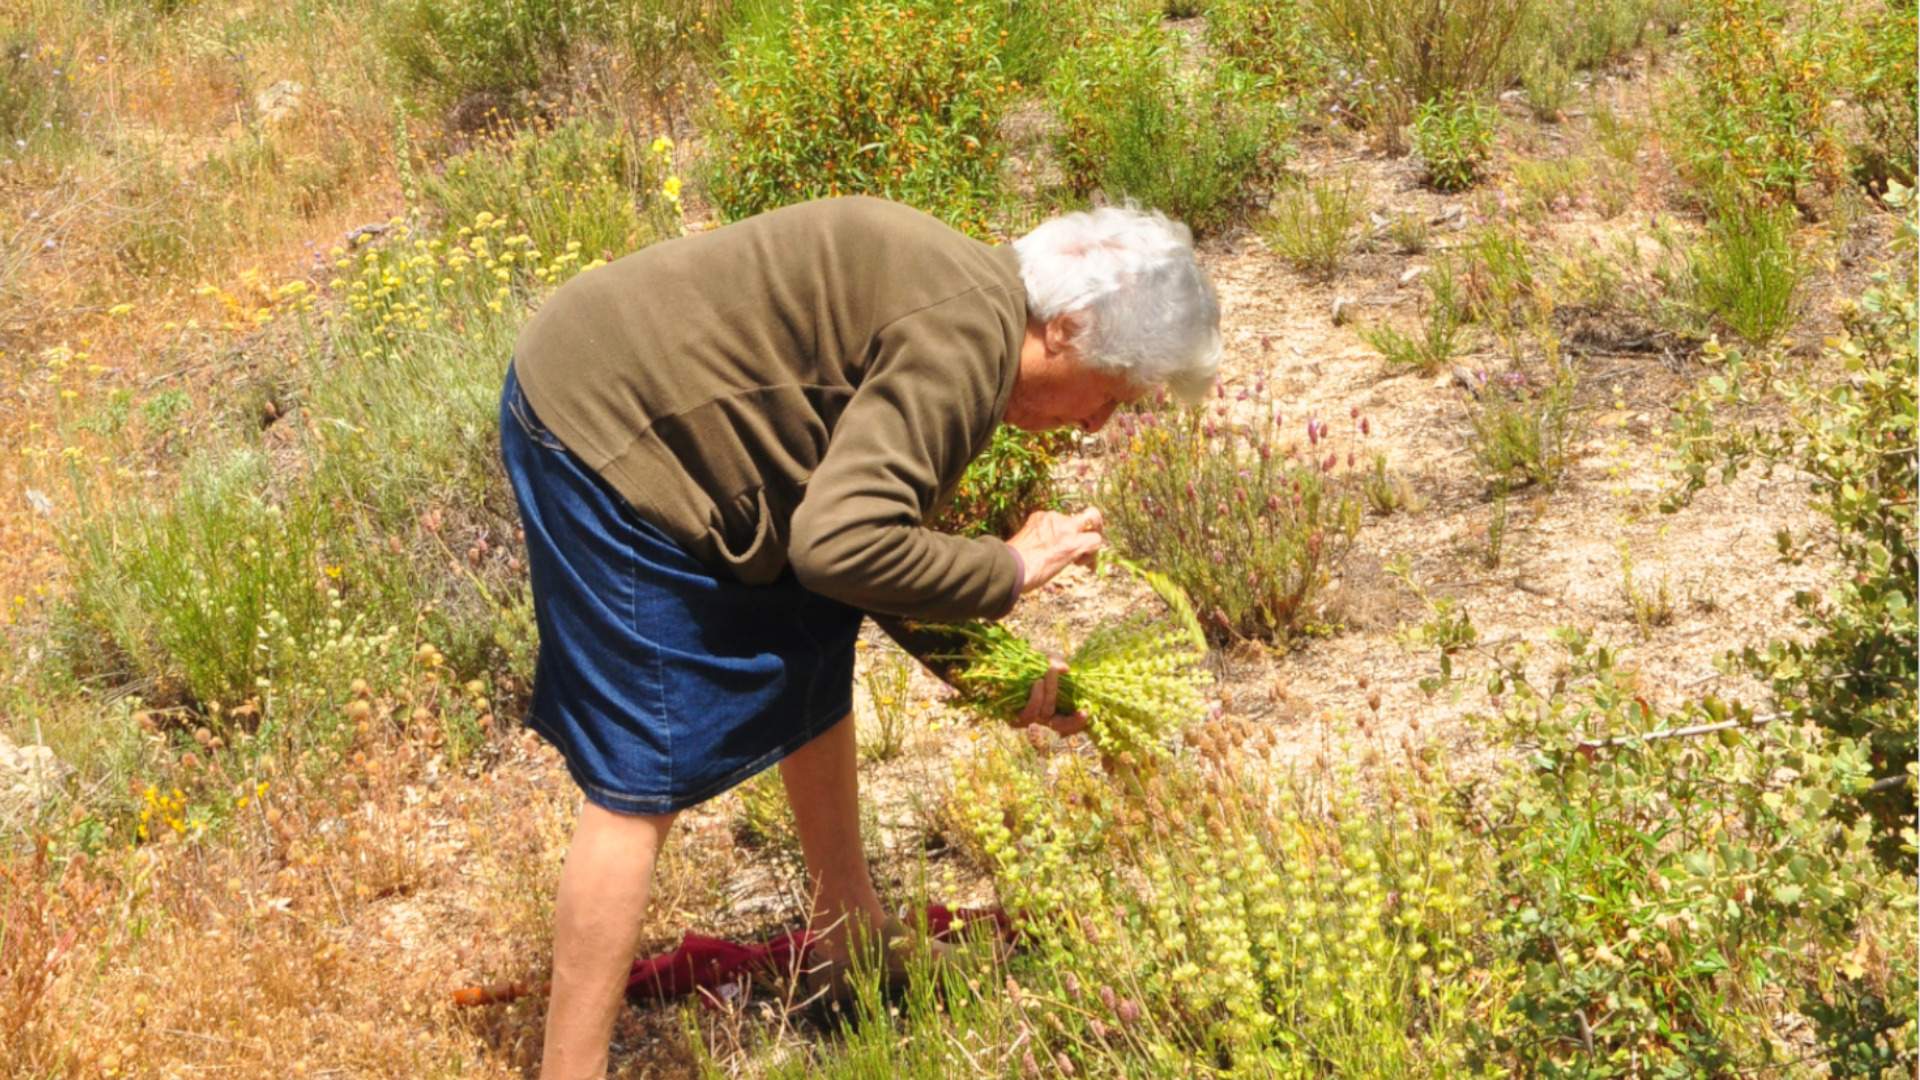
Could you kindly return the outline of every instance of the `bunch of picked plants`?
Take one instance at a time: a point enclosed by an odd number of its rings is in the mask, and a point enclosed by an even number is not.
[[[1161,601],[1161,610],[1140,610],[1096,630],[1066,659],[1067,671],[1058,678],[1058,712],[1084,714],[1093,743],[1104,755],[1150,757],[1162,754],[1171,735],[1204,717],[1211,675],[1205,665],[1208,645],[1186,593],[1162,575],[1109,554],[1102,565],[1116,565],[1143,581]],[[1053,662],[1046,652],[999,623],[979,621],[927,630],[946,643],[938,658],[948,679],[977,713],[1012,720],[1027,705],[1033,686],[1047,675]]]

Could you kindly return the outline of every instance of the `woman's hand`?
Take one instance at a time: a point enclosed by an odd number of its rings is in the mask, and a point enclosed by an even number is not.
[[[1097,509],[1089,508],[1075,514],[1042,511],[1032,514],[1007,543],[1018,552],[1024,564],[1025,576],[1020,589],[1023,595],[1048,582],[1069,564],[1077,562],[1088,564],[1104,542],[1102,534],[1103,518]]]
[[[1069,666],[1063,661],[1056,659],[1051,661],[1048,673],[1034,684],[1026,707],[1019,713],[1017,726],[1040,724],[1051,729],[1061,736],[1073,735],[1087,729],[1087,717],[1082,713],[1062,714],[1058,712],[1058,678],[1067,672]]]

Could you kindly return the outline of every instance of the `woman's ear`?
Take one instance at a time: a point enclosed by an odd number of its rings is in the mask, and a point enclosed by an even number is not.
[[[1073,354],[1077,352],[1075,344],[1084,329],[1084,317],[1073,313],[1068,313],[1055,316],[1044,324],[1043,339],[1049,354]]]

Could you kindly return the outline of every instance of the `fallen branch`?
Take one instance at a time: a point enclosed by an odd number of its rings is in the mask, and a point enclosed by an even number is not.
[[[1743,720],[1733,720],[1667,729],[1644,733],[1623,735],[1597,740],[1582,740],[1575,745],[1576,750],[1590,754],[1599,750],[1627,744],[1650,742],[1672,738],[1688,737],[1742,728],[1762,726],[1780,718],[1780,713],[1759,715]]]

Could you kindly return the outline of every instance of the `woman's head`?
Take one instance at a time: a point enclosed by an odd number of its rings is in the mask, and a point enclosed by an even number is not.
[[[1083,364],[1145,388],[1164,385],[1182,398],[1194,401],[1204,394],[1216,375],[1220,356],[1219,309],[1213,289],[1196,262],[1189,229],[1159,213],[1110,207],[1065,215],[1046,222],[1014,243],[1026,289],[1030,321],[1046,325],[1062,321],[1068,343]]]

